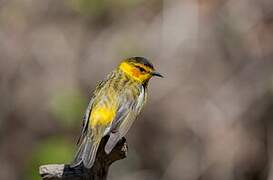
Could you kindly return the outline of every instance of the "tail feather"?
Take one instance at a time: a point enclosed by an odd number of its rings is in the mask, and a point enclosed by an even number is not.
[[[86,168],[91,168],[93,165],[95,161],[96,157],[97,150],[99,145],[99,142],[90,142],[85,146],[85,150],[83,156],[83,163]]]
[[[114,132],[116,133],[111,133],[109,138],[105,146],[105,151],[108,155],[116,145],[120,139],[120,133],[118,132]]]
[[[82,163],[87,168],[91,168],[93,165],[95,161],[96,157],[97,150],[100,142],[95,142],[90,139],[91,138],[85,137],[82,142],[80,146],[78,151],[77,152],[73,162],[73,163],[69,166],[74,167]]]
[[[80,165],[80,164],[82,161],[82,157],[85,149],[86,143],[86,138],[84,139],[83,140],[80,146],[79,147],[73,162],[70,164],[70,167],[75,167],[79,165]]]

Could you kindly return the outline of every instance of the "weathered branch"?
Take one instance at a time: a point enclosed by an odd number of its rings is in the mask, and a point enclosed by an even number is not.
[[[82,164],[78,166],[73,168],[68,165],[62,164],[54,164],[44,165],[40,166],[39,171],[40,174],[43,180],[106,180],[107,178],[108,170],[110,165],[114,162],[121,159],[125,158],[127,154],[127,148],[126,139],[122,138],[115,147],[110,154],[106,154],[104,150],[104,148],[109,137],[107,136],[102,139],[102,140],[98,149],[98,150],[95,162],[92,168],[88,169],[84,168]]]

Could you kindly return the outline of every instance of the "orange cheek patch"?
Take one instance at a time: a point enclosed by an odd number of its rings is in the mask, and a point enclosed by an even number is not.
[[[137,70],[135,69],[132,69],[131,72],[133,76],[138,77],[142,74]]]

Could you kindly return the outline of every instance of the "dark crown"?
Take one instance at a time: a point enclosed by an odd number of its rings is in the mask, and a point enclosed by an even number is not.
[[[145,58],[143,57],[132,57],[127,59],[129,60],[127,61],[132,62],[139,63],[151,68],[152,69],[154,69],[153,65]]]

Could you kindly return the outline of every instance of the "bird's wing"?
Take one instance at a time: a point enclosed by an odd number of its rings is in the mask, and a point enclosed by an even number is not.
[[[134,102],[131,102],[129,107],[127,111],[128,111],[128,113],[127,115],[122,117],[118,125],[117,130],[120,134],[122,138],[125,134],[126,134],[134,121],[142,108],[146,101],[146,91],[144,87],[142,85],[141,90],[141,91],[137,99],[135,100],[131,100]]]
[[[128,101],[126,102],[120,106],[116,114],[116,116],[114,120],[111,125],[111,130],[112,130],[116,131],[119,126],[132,112],[134,108],[133,109],[134,102],[132,101]]]
[[[90,115],[91,115],[91,112],[94,100],[96,97],[96,96],[105,83],[105,81],[99,81],[98,84],[92,94],[93,94],[93,96],[90,101],[83,117],[83,119],[81,131],[80,137],[78,139],[77,144],[81,144],[79,143],[82,142],[84,136],[86,135],[88,127]]]
[[[118,110],[117,114],[114,121],[113,121],[111,125],[111,129],[108,130],[107,134],[111,131],[110,136],[107,143],[105,147],[105,151],[106,153],[110,153],[115,146],[119,139],[123,137],[127,132],[136,118],[145,102],[146,97],[145,90],[143,87],[142,90],[137,100],[133,99],[126,99],[126,102],[123,102],[121,106]]]

